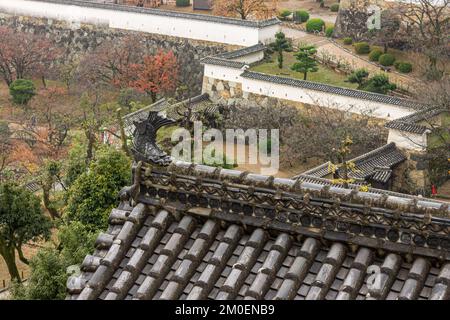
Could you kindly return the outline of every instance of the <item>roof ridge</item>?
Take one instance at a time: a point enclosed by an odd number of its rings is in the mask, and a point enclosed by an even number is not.
[[[367,160],[370,160],[369,157],[373,157],[374,155],[378,155],[382,154],[388,150],[392,149],[396,149],[399,151],[396,147],[396,145],[393,141],[389,143],[361,155],[349,160],[349,161],[354,162],[363,163]]]
[[[199,63],[206,64],[217,65],[219,66],[228,67],[236,69],[242,69],[247,66],[249,65],[247,64],[242,62],[230,60],[228,59],[215,56],[207,56],[209,57],[202,58]]]
[[[445,108],[437,106],[432,106],[400,118],[395,119],[386,123],[384,127],[391,129],[395,129],[409,132],[414,133],[421,134],[425,133],[425,131],[429,129],[427,126],[416,123],[418,122],[429,119],[440,114],[440,113],[447,112]]]
[[[297,180],[286,178],[276,178],[272,176],[250,173],[247,171],[243,171],[228,169],[223,169],[219,167],[213,167],[206,165],[174,160],[167,170],[169,172],[178,173],[182,173],[196,177],[208,177],[211,179],[218,179],[218,181],[223,181],[229,178],[233,181],[246,182],[250,182],[254,179],[259,181],[261,185],[268,184],[264,187],[273,188],[277,183],[272,182],[275,180],[278,182],[278,188],[285,189],[290,189],[298,187]],[[315,186],[311,186],[312,191],[318,191],[316,192],[326,191],[332,196],[341,196],[347,193],[354,193],[355,197],[360,196],[364,199],[371,198],[378,201],[382,195],[386,195],[390,200],[389,202],[395,207],[402,206],[417,205],[426,211],[427,209],[436,210],[444,209],[450,216],[450,208],[448,204],[437,200],[399,193],[392,192],[373,188],[367,192],[359,191],[352,189],[339,188],[347,191],[337,191],[325,185],[316,184]],[[381,193],[375,193],[371,190],[379,191]],[[447,222],[450,224],[450,217]]]
[[[175,161],[167,167],[142,167],[140,173],[143,177],[142,186],[138,202],[172,211],[185,212],[207,218],[217,218],[232,222],[245,224],[292,233],[307,234],[313,233],[317,236],[359,244],[363,244],[378,248],[385,248],[388,243],[401,252],[421,254],[449,259],[450,210],[448,205],[427,199],[413,198],[400,198],[396,196],[329,186],[227,169],[180,161]],[[311,229],[311,220],[321,221]],[[442,218],[432,213],[446,215]],[[374,229],[379,230],[375,238]],[[356,228],[350,229],[350,224]],[[374,231],[363,231],[369,229]]]
[[[261,51],[266,49],[266,46],[261,43],[259,43],[249,47],[245,47],[232,51],[221,53],[214,56],[212,57],[216,57],[226,59],[232,59],[244,56],[248,54]]]

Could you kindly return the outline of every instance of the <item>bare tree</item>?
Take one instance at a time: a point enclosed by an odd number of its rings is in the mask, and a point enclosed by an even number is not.
[[[353,145],[349,156],[355,156],[369,151],[384,144],[386,139],[386,132],[378,125],[371,122],[370,112],[359,116],[325,107],[310,107],[300,111],[296,107],[283,104],[269,103],[264,106],[236,106],[228,108],[228,114],[224,114],[224,128],[238,128],[247,129],[251,128],[280,129],[280,159],[282,167],[292,167],[299,163],[304,163],[311,159],[318,159],[322,161],[335,160],[336,153],[332,150],[339,147],[349,132],[352,134]]]
[[[269,4],[264,0],[216,0],[214,2],[213,9],[216,14],[226,16],[237,16],[242,19],[245,20],[249,18],[268,18],[276,13],[277,1],[273,0],[271,4]]]
[[[429,58],[429,66],[427,74],[429,79],[439,79],[442,75],[442,70],[438,70],[438,60],[450,57],[450,48],[449,44],[450,30],[450,0],[409,0],[409,2],[398,6],[399,15],[402,19],[405,26],[405,36],[414,48],[423,53]]]

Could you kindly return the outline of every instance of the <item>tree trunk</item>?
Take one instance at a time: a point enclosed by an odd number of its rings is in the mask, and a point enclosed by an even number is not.
[[[93,158],[93,150],[95,137],[90,128],[89,131],[87,135],[88,141],[86,153],[86,164],[89,166],[90,163]]]
[[[282,50],[279,50],[278,53],[278,65],[279,69],[282,69],[283,67],[283,54]]]
[[[2,256],[7,266],[9,274],[10,274],[11,280],[16,280],[21,281],[20,276],[15,260],[15,252],[14,247],[6,246],[2,246],[0,249],[0,253]]]
[[[53,220],[60,217],[59,213],[58,212],[53,206],[50,200],[50,190],[53,184],[53,181],[46,181],[43,185],[42,187],[43,191],[43,199],[44,205]]]
[[[131,153],[128,147],[127,142],[127,138],[125,133],[123,120],[121,116],[121,110],[119,107],[117,110],[117,118],[119,125],[120,129],[120,133],[122,145],[122,150],[129,156],[131,156]]]
[[[344,159],[343,163],[343,167],[342,165],[343,170],[344,188],[349,188],[348,180],[349,182],[348,173],[347,163]]]
[[[383,46],[384,50],[384,54],[386,54],[388,50],[388,46],[385,42]]]
[[[151,91],[150,94],[152,101],[152,103],[155,103],[157,98],[157,94],[155,92]]]
[[[307,80],[307,72],[304,72],[304,76],[303,80]]]
[[[44,75],[42,75],[41,78],[42,83],[45,90],[47,87],[47,85],[46,80]]]

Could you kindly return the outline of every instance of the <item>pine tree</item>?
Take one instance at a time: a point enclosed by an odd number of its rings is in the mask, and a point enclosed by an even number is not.
[[[275,35],[276,41],[270,45],[271,49],[278,53],[278,58],[277,56],[279,70],[280,69],[282,69],[283,65],[284,58],[283,57],[283,53],[284,51],[288,52],[292,50],[291,46],[287,39],[286,38],[284,33],[283,32],[279,32]]]
[[[308,79],[307,78],[307,72],[317,72],[318,68],[317,63],[312,56],[317,52],[315,47],[310,45],[306,45],[299,48],[299,51],[295,55],[298,61],[290,68],[294,71],[300,72],[304,74],[304,80]]]

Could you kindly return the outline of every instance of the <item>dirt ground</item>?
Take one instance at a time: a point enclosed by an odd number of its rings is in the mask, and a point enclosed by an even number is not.
[[[0,255],[0,290],[6,287],[9,287],[11,283],[9,273],[5,262]],[[16,253],[16,260],[19,271],[21,275],[22,279],[26,279],[29,275],[30,271],[29,266],[20,261]],[[24,246],[23,251],[26,258],[29,259],[33,257],[37,252],[39,250],[39,246],[32,246],[26,245],[28,246]]]

